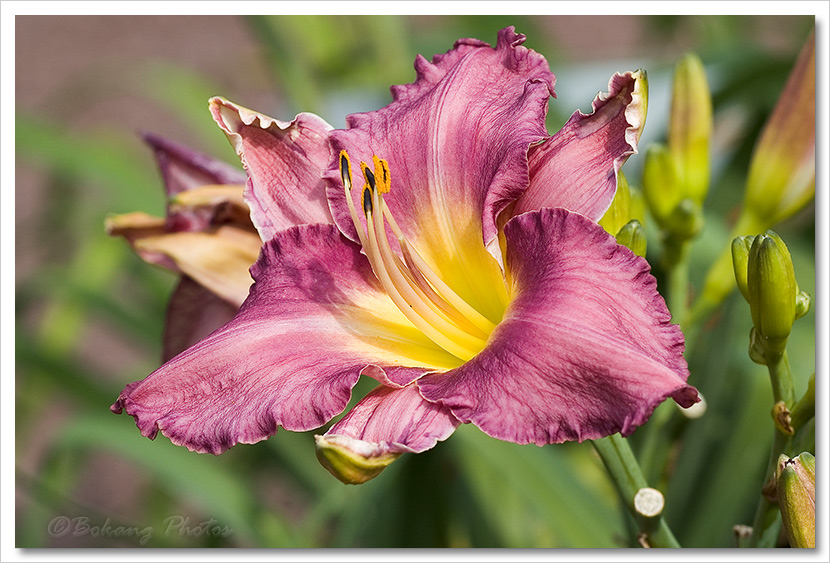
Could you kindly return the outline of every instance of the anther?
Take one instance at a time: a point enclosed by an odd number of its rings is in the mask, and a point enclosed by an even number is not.
[[[348,155],[345,150],[341,150],[340,155],[340,172],[342,181],[344,186],[347,191],[350,191],[352,186],[351,172],[350,169],[350,161]]]

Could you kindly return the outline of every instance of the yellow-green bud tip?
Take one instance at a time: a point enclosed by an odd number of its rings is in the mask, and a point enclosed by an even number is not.
[[[381,449],[371,443],[340,435],[315,435],[316,455],[321,464],[333,475],[345,484],[361,484],[379,475],[383,470],[400,456],[402,452],[392,453]]]
[[[630,221],[621,228],[617,234],[616,237],[618,243],[628,248],[638,256],[645,257],[646,253],[647,240],[645,230],[637,219]]]
[[[779,458],[776,470],[777,497],[785,529],[792,547],[815,548],[815,457],[808,452],[803,452],[793,459],[782,454]]]

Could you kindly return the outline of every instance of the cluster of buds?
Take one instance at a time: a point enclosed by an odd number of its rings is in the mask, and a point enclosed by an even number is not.
[[[785,243],[775,232],[769,230],[765,233],[755,236],[742,236],[734,239],[732,245],[733,267],[738,288],[749,304],[754,327],[751,333],[750,356],[756,363],[767,365],[770,358],[783,354],[794,321],[807,313],[810,307],[810,296],[805,292],[799,290],[795,277],[792,259]]]
[[[687,54],[677,64],[675,68],[669,132],[667,145],[657,144],[651,146],[647,152],[643,174],[643,192],[650,212],[667,238],[680,242],[689,240],[699,233],[703,226],[703,203],[708,191],[710,178],[709,145],[712,129],[712,101],[703,65],[695,54]]]

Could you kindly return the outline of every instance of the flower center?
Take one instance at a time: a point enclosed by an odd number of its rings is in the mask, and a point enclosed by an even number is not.
[[[349,210],[361,244],[375,274],[384,289],[398,308],[415,326],[440,347],[464,361],[469,360],[482,350],[495,325],[455,293],[429,266],[406,238],[393,217],[383,197],[392,188],[388,162],[373,155],[373,169],[365,162],[360,163],[365,182],[361,200],[366,222],[365,230],[359,219],[351,196],[352,180],[349,156],[344,149],[340,154],[340,171]],[[388,240],[387,225],[397,239],[401,256],[393,252]]]

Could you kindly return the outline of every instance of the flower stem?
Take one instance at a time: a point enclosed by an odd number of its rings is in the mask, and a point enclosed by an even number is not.
[[[777,502],[771,499],[769,494],[762,494],[756,512],[750,544],[751,547],[776,547],[782,523]],[[786,351],[767,360],[773,391],[773,398],[776,403],[782,401],[790,410],[794,405],[795,397],[790,367]],[[783,453],[791,455],[792,436],[785,433],[776,425],[767,469],[764,481],[765,490],[772,481],[779,455]]]
[[[672,315],[672,321],[685,329],[689,308],[688,298],[689,294],[689,244],[687,240],[678,241],[670,239],[666,241],[664,264],[667,279],[668,293],[668,307]]]
[[[603,462],[627,508],[637,522],[641,530],[638,539],[642,545],[652,547],[681,547],[660,513],[653,516],[643,514],[635,505],[635,497],[639,491],[648,487],[646,480],[627,440],[618,434],[593,441],[593,445]]]

